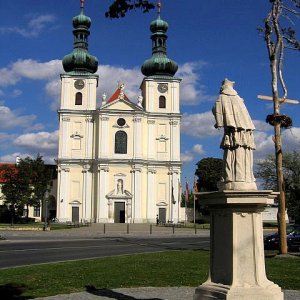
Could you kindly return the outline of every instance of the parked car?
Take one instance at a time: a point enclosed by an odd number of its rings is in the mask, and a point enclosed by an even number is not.
[[[287,225],[287,240],[288,250],[291,251],[300,251],[300,225],[296,224],[292,224],[294,225]],[[279,248],[279,236],[278,231],[277,233],[270,235],[266,236],[264,239],[264,244],[265,250],[278,250]]]
[[[300,226],[296,227],[295,228],[287,237],[287,239],[288,247],[289,251],[300,251]]]

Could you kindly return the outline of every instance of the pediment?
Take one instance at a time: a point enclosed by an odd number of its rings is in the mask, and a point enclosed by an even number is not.
[[[122,194],[116,194],[116,192],[117,191],[113,190],[109,192],[106,196],[107,199],[130,199],[134,196],[127,190],[124,190],[124,193]]]
[[[125,99],[118,99],[104,105],[99,109],[102,110],[114,110],[131,111],[143,111],[143,108],[142,108],[131,102]]]

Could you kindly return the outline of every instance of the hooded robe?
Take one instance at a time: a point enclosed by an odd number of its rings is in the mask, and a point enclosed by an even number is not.
[[[224,127],[224,134],[220,146],[224,151],[223,162],[224,160],[223,177],[224,185],[223,189],[256,189],[255,179],[253,173],[253,150],[255,150],[255,146],[253,133],[255,127],[248,112],[243,100],[233,88],[234,82],[225,79],[222,84],[219,97],[216,102],[212,110],[216,121],[215,127],[217,128]]]

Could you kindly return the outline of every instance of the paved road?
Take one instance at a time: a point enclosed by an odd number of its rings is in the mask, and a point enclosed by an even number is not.
[[[130,225],[128,234],[128,228],[126,224],[108,224],[104,230],[103,224],[94,224],[90,227],[84,227],[64,230],[48,231],[0,231],[0,235],[7,239],[0,241],[0,268],[14,267],[35,264],[104,257],[128,254],[187,249],[208,249],[209,245],[209,230],[197,230],[197,232],[190,228],[169,228],[153,226],[150,235],[150,227],[146,224],[138,224]]]
[[[12,267],[43,263],[95,258],[119,255],[162,251],[171,250],[194,249],[204,249],[209,247],[209,237],[155,237],[151,238],[127,237],[118,237],[104,238],[65,240],[40,241],[36,240],[31,242],[17,241],[12,242],[8,241],[2,241],[0,245],[0,268]]]

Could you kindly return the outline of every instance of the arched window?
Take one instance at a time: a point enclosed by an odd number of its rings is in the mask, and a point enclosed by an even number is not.
[[[78,92],[77,92],[75,96],[75,105],[82,105],[82,93]]]
[[[125,131],[120,131],[122,130],[118,131],[117,131],[115,135],[115,153],[122,154],[127,154],[127,135]]]
[[[160,96],[159,99],[159,108],[166,108],[166,100],[165,96]]]

